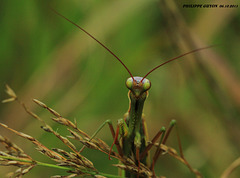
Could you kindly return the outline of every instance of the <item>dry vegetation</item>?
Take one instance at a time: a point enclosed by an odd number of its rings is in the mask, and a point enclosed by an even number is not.
[[[122,164],[118,164],[112,165],[121,169],[128,170],[139,174],[139,176],[156,177],[154,173],[149,168],[142,164],[138,167],[135,163],[134,160],[121,156],[113,151],[110,152],[110,147],[102,140],[98,138],[94,138],[96,134],[91,137],[77,127],[77,122],[73,123],[67,119],[62,117],[59,113],[49,107],[36,99],[33,99],[34,102],[43,108],[48,110],[54,117],[52,120],[67,127],[67,129],[71,135],[67,138],[54,131],[51,126],[34,113],[30,111],[26,105],[22,102],[19,99],[13,90],[6,84],[6,93],[11,97],[2,101],[4,103],[16,101],[20,104],[29,115],[41,122],[42,126],[40,127],[45,131],[54,134],[57,139],[61,140],[63,144],[70,148],[71,152],[66,151],[59,148],[53,148],[49,149],[32,136],[26,134],[13,129],[4,124],[0,123],[0,126],[33,143],[39,152],[56,162],[57,165],[45,163],[35,160],[27,154],[15,144],[5,137],[0,135],[0,141],[5,147],[7,151],[0,151],[0,166],[15,166],[20,168],[14,172],[8,173],[7,177],[21,177],[27,173],[36,166],[46,166],[61,169],[65,169],[70,175],[64,177],[75,177],[83,175],[90,175],[96,177],[117,177],[119,176],[110,175],[97,171],[92,162],[82,155],[81,153],[85,147],[92,149],[98,150],[110,156],[119,160]],[[168,154],[170,155],[184,164],[198,177],[202,177],[198,171],[193,169],[185,159],[183,155],[180,156],[175,149],[162,144],[154,143],[154,146],[159,147],[161,151],[161,154]],[[76,140],[84,145],[78,152],[79,145],[74,145],[68,138]],[[115,137],[115,132],[111,125],[109,125],[114,139]],[[149,145],[153,145],[152,142],[149,141]],[[55,177],[62,177],[60,176],[52,176]]]

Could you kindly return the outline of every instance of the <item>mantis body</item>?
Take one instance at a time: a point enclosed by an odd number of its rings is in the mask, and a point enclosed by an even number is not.
[[[143,77],[134,77],[129,70],[125,65],[113,52],[94,37],[89,33],[79,26],[59,13],[52,9],[55,13],[68,21],[81,30],[89,36],[98,43],[110,53],[120,62],[130,75],[126,82],[126,85],[129,90],[128,95],[130,103],[129,104],[129,111],[125,114],[124,119],[119,119],[116,131],[113,135],[114,137],[114,141],[111,147],[110,151],[115,144],[120,156],[129,158],[135,161],[135,162],[138,167],[138,172],[126,171],[124,177],[146,177],[139,174],[139,170],[141,163],[148,167],[154,172],[154,165],[161,153],[160,145],[155,153],[151,164],[147,163],[148,152],[154,144],[159,137],[160,137],[159,145],[165,143],[172,128],[176,124],[175,119],[171,122],[169,127],[165,132],[165,128],[163,126],[160,130],[152,140],[151,144],[147,144],[146,136],[147,134],[145,121],[143,115],[143,111],[144,103],[148,95],[148,91],[151,87],[151,83],[146,77],[155,70],[164,65],[170,62],[192,53],[212,47],[212,46],[201,48],[196,49],[171,59],[157,66],[151,70]],[[121,139],[121,146],[119,143],[119,134]],[[107,123],[112,126],[110,121],[104,122]],[[81,148],[80,152],[83,150]],[[110,152],[109,155],[110,158]]]

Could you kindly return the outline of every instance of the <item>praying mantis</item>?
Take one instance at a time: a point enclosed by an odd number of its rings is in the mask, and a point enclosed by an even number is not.
[[[120,62],[122,66],[126,69],[130,76],[126,81],[126,87],[128,88],[129,106],[128,112],[125,114],[123,119],[119,119],[117,124],[116,133],[114,130],[111,121],[107,120],[103,125],[108,124],[111,130],[114,140],[111,146],[109,154],[109,160],[113,146],[116,145],[118,152],[121,157],[126,157],[134,161],[138,168],[137,172],[129,171],[125,171],[123,176],[128,177],[146,177],[139,174],[141,164],[145,165],[154,173],[153,176],[155,178],[154,167],[155,164],[162,152],[160,145],[165,144],[170,133],[172,129],[176,124],[176,120],[172,120],[168,129],[162,127],[149,144],[147,141],[147,129],[145,120],[143,114],[144,103],[148,96],[149,90],[151,87],[151,82],[146,77],[154,71],[164,65],[192,53],[202,50],[207,49],[213,47],[211,46],[196,49],[183,54],[173,58],[155,67],[148,72],[144,77],[134,76],[120,58],[114,54],[111,50],[93,36],[88,32],[78,25],[64,16],[53,9],[52,9],[54,13],[58,15],[66,20],[78,28],[99,44],[109,52],[116,59]],[[159,138],[160,139],[158,147],[154,155],[151,164],[148,160],[149,155],[149,151]],[[101,126],[96,133],[103,127]],[[79,152],[83,151],[84,147]],[[183,156],[181,152],[182,158]]]

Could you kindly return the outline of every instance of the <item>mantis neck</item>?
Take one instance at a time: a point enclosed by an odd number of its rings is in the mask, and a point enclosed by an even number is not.
[[[144,102],[147,96],[147,93],[143,93],[140,97],[136,98],[132,92],[129,92],[129,97],[130,101],[129,108],[129,123],[128,137],[132,137],[138,132],[140,132],[140,125],[142,121],[142,114],[143,110]]]

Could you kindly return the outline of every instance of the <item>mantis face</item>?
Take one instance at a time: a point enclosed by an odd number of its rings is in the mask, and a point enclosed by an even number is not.
[[[151,87],[151,83],[148,79],[141,77],[131,77],[127,79],[126,84],[127,88],[128,88],[137,100],[139,98],[144,94],[145,98],[147,96],[147,92],[150,88]]]

